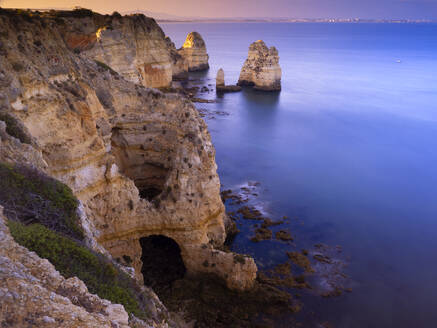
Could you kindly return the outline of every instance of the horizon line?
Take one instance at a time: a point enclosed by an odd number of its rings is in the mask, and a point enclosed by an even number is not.
[[[336,23],[334,22],[406,22],[428,22],[430,23],[437,22],[437,18],[433,19],[419,18],[415,19],[411,18],[371,18],[349,17],[316,17],[312,18],[308,17],[298,17],[262,16],[242,16],[208,17],[201,16],[197,17],[193,16],[180,16],[172,14],[160,12],[155,12],[145,9],[141,9],[137,9],[124,11],[121,12],[122,15],[129,15],[137,13],[143,14],[146,12],[153,15],[144,15],[153,18],[157,21],[166,22],[189,22],[212,21],[257,21],[261,22],[278,21],[319,21]],[[53,10],[58,11],[67,10],[72,11],[79,6],[67,7],[30,8],[22,7],[4,7],[0,6],[0,8],[7,9],[18,9],[36,11],[48,11]],[[111,14],[118,11],[115,10],[111,13],[102,13],[89,8],[79,7],[82,9],[88,9],[98,14],[105,15]],[[164,15],[171,16],[168,18],[162,18],[154,17],[153,14],[158,15]]]

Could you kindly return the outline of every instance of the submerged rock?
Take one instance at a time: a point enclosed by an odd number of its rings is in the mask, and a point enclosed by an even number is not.
[[[182,47],[178,51],[181,56],[187,61],[188,71],[200,71],[204,70],[209,69],[209,65],[208,61],[210,56],[207,54],[206,45],[201,35],[197,32],[192,32],[188,34],[188,35]]]
[[[273,47],[268,48],[262,39],[250,44],[248,56],[241,71],[238,83],[239,86],[254,86],[254,89],[266,91],[281,91],[281,77],[282,73],[279,64],[279,58],[277,49]]]

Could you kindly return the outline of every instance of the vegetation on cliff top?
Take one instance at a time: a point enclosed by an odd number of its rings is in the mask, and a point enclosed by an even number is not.
[[[78,202],[69,187],[37,170],[29,167],[0,163],[0,203],[4,208],[4,212],[9,220],[8,225],[12,235],[17,242],[28,249],[37,253],[40,257],[48,259],[66,279],[75,276],[83,281],[91,292],[114,303],[122,304],[128,312],[140,318],[147,318],[147,309],[141,293],[141,289],[132,278],[112,264],[109,259],[88,249],[82,244],[83,232],[80,226],[77,212]]]
[[[4,206],[4,211],[7,217],[26,224],[39,223],[50,229],[79,240],[83,240],[83,232],[79,223],[80,220],[77,213],[78,202],[69,187],[33,168],[17,165],[13,166],[8,164],[0,163],[0,205]]]

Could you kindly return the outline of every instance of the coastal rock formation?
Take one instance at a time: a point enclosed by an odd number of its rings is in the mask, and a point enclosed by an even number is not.
[[[239,86],[235,85],[230,85],[226,86],[225,83],[224,76],[224,72],[222,68],[221,67],[217,73],[216,82],[216,91],[224,93],[225,92],[237,92],[242,90],[243,89]]]
[[[220,68],[217,73],[216,80],[216,87],[221,87],[225,86],[224,73],[224,72],[222,68]]]
[[[73,51],[110,67],[131,82],[139,83],[147,87],[169,87],[172,80],[174,59],[171,50],[167,48],[167,42],[162,30],[153,19],[140,15],[123,16],[117,15],[98,15],[86,10],[82,10],[77,14],[72,15],[67,12],[58,12],[56,19],[57,29],[61,32],[67,46]],[[174,69],[178,70],[178,64]]]
[[[3,215],[3,207],[0,208],[0,324],[13,327],[35,326],[40,327],[103,327],[114,327],[127,328],[129,317],[123,306],[101,299],[96,295],[90,294],[84,283],[75,277],[66,279],[46,260],[39,257],[16,243],[10,233]]]
[[[95,228],[94,237],[116,260],[135,269],[135,278],[143,282],[141,254],[149,250],[143,249],[140,240],[152,236],[164,236],[177,244],[188,274],[212,273],[223,279],[230,288],[247,289],[253,285],[257,268],[252,258],[224,252],[215,248],[222,246],[226,236],[224,222],[226,216],[224,206],[220,198],[220,182],[216,172],[215,153],[206,125],[190,101],[177,95],[167,95],[143,85],[171,80],[171,69],[158,68],[149,78],[143,74],[145,70],[147,60],[167,54],[167,44],[153,20],[140,16],[121,18],[116,15],[108,17],[91,13],[55,12],[28,15],[2,10],[0,14],[0,112],[13,118],[18,124],[13,125],[3,118],[1,142],[0,161],[19,161],[20,156],[11,154],[13,147],[29,153],[46,172],[69,186],[83,205],[83,210]],[[83,43],[69,37],[68,30],[78,30],[85,35],[99,30],[95,44],[92,37],[85,37]],[[135,43],[135,51],[125,44]],[[7,146],[8,151],[3,151],[3,145]]]
[[[192,32],[188,34],[188,35],[182,47],[178,51],[181,56],[187,61],[188,65],[188,69],[190,72],[195,71],[200,71],[205,70],[209,68],[209,55],[207,54],[206,45],[201,35],[197,32]]]
[[[240,73],[238,85],[243,86],[247,85],[250,86],[254,86],[254,89],[268,91],[277,91],[281,90],[281,77],[282,73],[279,64],[279,58],[277,49],[273,47],[268,48],[262,40],[258,40],[250,45],[249,50],[248,57],[245,62]]]
[[[175,81],[184,80],[188,78],[188,63],[186,59],[177,51],[175,45],[168,36],[165,38],[167,45],[168,50],[169,48],[170,55],[172,62],[172,79]]]
[[[72,40],[77,39],[78,30],[84,37],[83,41],[78,43],[74,49],[80,47],[84,55],[104,63],[130,81],[140,83],[146,87],[166,87],[171,84],[172,76],[172,60],[166,47],[165,35],[153,19],[142,15],[122,16],[97,17],[76,19],[68,19],[67,25],[72,32],[68,32],[65,38],[68,45],[72,46]],[[88,43],[89,47],[82,48]],[[91,36],[93,42],[89,42]]]

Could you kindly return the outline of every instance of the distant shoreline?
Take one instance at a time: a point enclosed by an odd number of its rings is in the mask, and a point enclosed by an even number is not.
[[[221,23],[303,23],[301,24],[310,23],[317,23],[340,24],[437,24],[437,21],[431,20],[357,20],[359,21],[351,20],[328,20],[330,19],[322,20],[301,20],[297,19],[293,20],[245,20],[207,19],[179,20],[155,19],[159,23]]]
[[[222,18],[189,17],[175,16],[161,13],[157,13],[140,10],[121,12],[122,15],[142,14],[153,19],[159,23],[333,23],[339,23],[358,24],[362,23],[401,24],[416,24],[420,23],[427,24],[437,24],[437,19],[374,19],[352,18],[272,18],[266,17],[252,18],[248,17]],[[27,10],[37,12],[48,12],[52,10],[59,11],[70,11],[75,8],[25,8],[3,7],[0,6],[0,9],[13,10]],[[98,13],[102,15],[110,15],[107,13]]]

